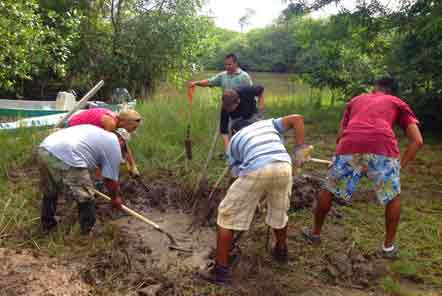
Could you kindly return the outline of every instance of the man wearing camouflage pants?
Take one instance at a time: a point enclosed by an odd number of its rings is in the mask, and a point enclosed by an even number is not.
[[[106,186],[112,197],[112,203],[114,207],[121,208],[122,200],[119,191],[119,170],[129,133],[123,129],[119,129],[114,132],[109,132],[92,125],[80,125],[60,130],[50,135],[41,143],[38,150],[42,199],[41,212],[41,224],[43,232],[48,233],[57,223],[55,218],[58,195],[63,194],[66,199],[76,201],[78,206],[80,229],[82,234],[88,234],[96,223],[94,195],[91,189],[94,188],[90,173],[90,171],[99,168],[105,181]]]

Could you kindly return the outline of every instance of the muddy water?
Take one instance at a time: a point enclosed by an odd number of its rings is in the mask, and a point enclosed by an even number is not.
[[[151,226],[132,217],[124,217],[114,221],[112,223],[119,226],[121,231],[136,244],[138,251],[146,254],[149,261],[147,265],[156,267],[162,270],[168,270],[175,267],[196,269],[205,264],[210,252],[216,247],[216,234],[214,230],[206,227],[202,227],[198,230],[191,233],[188,228],[191,223],[191,216],[176,209],[171,209],[164,212],[154,209],[144,210],[142,214],[159,225],[173,236],[176,240],[180,247],[191,250],[191,252],[185,252],[169,249],[170,242],[167,236],[157,231]]]
[[[132,252],[135,259],[142,256],[147,261],[144,265],[166,271],[176,267],[195,270],[206,264],[209,254],[216,248],[216,227],[199,227],[197,231],[190,233],[189,228],[194,217],[182,210],[188,198],[188,192],[178,184],[167,183],[157,179],[151,183],[147,181],[149,192],[132,180],[126,180],[122,187],[125,194],[127,205],[154,222],[158,224],[173,236],[181,247],[193,250],[189,253],[169,249],[170,243],[167,236],[157,231],[149,225],[132,217],[127,216],[113,221],[112,224],[116,225],[133,251]],[[303,178],[302,182],[297,182],[298,185],[293,192],[291,209],[303,208],[311,205],[315,195],[320,186],[317,181],[307,178]]]

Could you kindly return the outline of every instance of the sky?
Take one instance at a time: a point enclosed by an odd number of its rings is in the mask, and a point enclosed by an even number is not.
[[[255,11],[255,15],[250,20],[250,26],[246,27],[244,31],[250,30],[250,29],[263,27],[270,24],[279,16],[281,12],[287,5],[281,0],[207,0],[208,2],[204,9],[204,13],[214,17],[215,22],[217,26],[228,29],[238,31],[242,31],[238,21],[240,17],[244,15],[247,9],[250,8]],[[337,13],[339,9],[333,3],[320,10],[312,13],[312,18],[318,18],[328,16]],[[352,0],[342,0],[341,3],[345,8],[351,9],[355,7],[356,1]],[[380,2],[389,3],[390,4],[396,0],[384,0]]]

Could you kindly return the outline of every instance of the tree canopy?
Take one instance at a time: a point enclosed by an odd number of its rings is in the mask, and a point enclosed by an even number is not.
[[[342,7],[337,15],[319,19],[310,18],[309,13],[330,4],[340,5],[340,0],[301,0],[285,1],[288,5],[272,25],[242,33],[216,28],[212,21],[199,13],[204,0],[60,0],[2,0],[0,6],[0,95],[24,95],[29,85],[43,87],[51,81],[61,83],[67,88],[88,89],[96,80],[106,80],[105,96],[114,87],[127,87],[134,94],[145,99],[159,81],[166,80],[181,84],[191,72],[203,66],[210,69],[221,69],[224,55],[232,51],[239,56],[241,66],[250,71],[288,72],[317,88],[329,88],[336,97],[347,100],[357,93],[368,89],[372,80],[383,75],[392,75],[401,82],[401,97],[410,102],[417,112],[424,127],[442,130],[442,120],[438,113],[442,106],[442,78],[439,70],[442,65],[442,2],[426,0],[398,0],[394,10],[378,0],[358,0],[356,8],[351,11]],[[253,12],[248,11],[241,20],[244,27]]]
[[[83,0],[73,1],[39,0],[6,0],[0,2],[0,62],[5,66],[0,68],[0,93],[13,92],[20,94],[23,90],[23,84],[45,80],[63,81],[67,86],[85,88],[100,79],[106,79],[106,87],[128,87],[135,94],[145,97],[148,92],[153,89],[158,81],[166,79],[177,82],[183,80],[206,50],[211,47],[211,23],[208,18],[198,15],[202,2],[198,0],[109,0],[91,1]]]
[[[351,11],[342,7],[337,15],[319,19],[310,18],[308,13],[330,4],[341,5],[339,0],[287,1],[287,7],[273,24],[264,28],[252,30],[244,34],[230,34],[229,39],[225,38],[212,57],[206,64],[209,68],[221,67],[220,61],[226,52],[234,52],[238,54],[240,63],[246,70],[253,71],[288,72],[293,73],[314,87],[321,88],[327,87],[345,101],[356,94],[368,90],[373,79],[386,75],[392,76],[398,79],[401,85],[401,97],[411,103],[417,112],[423,126],[442,131],[442,120],[438,114],[442,107],[442,78],[439,72],[442,61],[442,3],[438,1],[416,0],[418,1],[400,0],[394,9],[382,4],[380,0],[358,1],[355,9]]]

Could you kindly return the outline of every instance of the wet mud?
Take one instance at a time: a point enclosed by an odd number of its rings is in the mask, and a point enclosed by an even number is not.
[[[0,291],[10,291],[6,295],[47,295],[40,291],[50,291],[54,295],[144,295],[152,296],[179,295],[199,295],[196,291],[208,284],[197,276],[197,271],[213,259],[216,242],[215,222],[217,205],[225,195],[227,188],[219,188],[209,206],[215,210],[208,219],[209,208],[206,203],[194,208],[195,199],[192,195],[192,189],[173,182],[172,178],[165,171],[161,177],[142,180],[146,186],[130,178],[123,179],[122,186],[125,205],[156,223],[174,237],[180,246],[192,252],[185,252],[169,249],[170,242],[166,236],[147,224],[113,209],[108,202],[96,196],[98,221],[95,231],[96,238],[89,241],[90,248],[71,262],[65,262],[59,259],[36,258],[30,253],[6,255],[8,251],[0,251],[0,277],[6,277],[7,281],[0,281]],[[294,292],[299,295],[322,295],[323,287],[329,291],[328,295],[370,295],[363,292],[387,272],[381,259],[363,254],[356,248],[352,248],[349,252],[317,258],[324,280],[316,280],[313,288],[310,276],[300,273],[299,289]],[[257,244],[262,246],[265,236],[261,226],[252,225],[252,229],[241,238],[234,252],[236,258],[233,270],[233,282],[229,290],[229,295],[265,295],[285,295],[287,286],[275,270],[275,265],[268,251],[257,252]],[[295,181],[291,198],[291,211],[297,211],[314,207],[314,200],[322,185],[322,179],[300,176]],[[58,210],[60,223],[74,225],[77,219],[76,206],[59,200]],[[299,243],[291,252],[291,262],[287,271],[296,274],[303,245]],[[110,235],[112,243],[104,248],[95,248],[96,239]],[[255,224],[261,224],[264,215],[258,212]],[[195,215],[203,222],[194,227]],[[207,189],[199,198],[207,198],[210,193]],[[58,289],[66,291],[58,294]],[[345,288],[346,294],[340,294]]]

